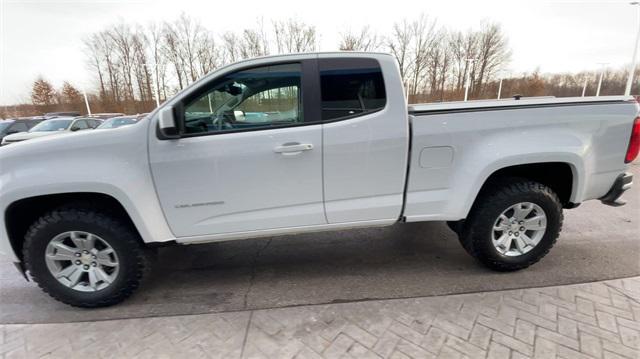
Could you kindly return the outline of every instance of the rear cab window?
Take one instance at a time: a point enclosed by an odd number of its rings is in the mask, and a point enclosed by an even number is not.
[[[321,88],[322,121],[333,121],[351,118],[378,111],[384,108],[386,104],[386,95],[382,71],[377,60],[368,58],[335,58],[331,59],[319,59],[319,65]]]

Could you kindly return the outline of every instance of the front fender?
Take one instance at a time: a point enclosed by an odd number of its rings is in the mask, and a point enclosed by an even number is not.
[[[2,166],[0,173],[0,238],[0,251],[16,262],[17,256],[12,253],[4,220],[7,208],[13,203],[22,199],[39,196],[67,193],[101,193],[112,197],[118,201],[127,212],[145,242],[171,241],[174,237],[167,225],[159,203],[149,169],[146,142],[146,132],[148,122],[112,130],[97,131],[84,131],[80,133],[33,140],[4,147],[0,151],[0,159]]]

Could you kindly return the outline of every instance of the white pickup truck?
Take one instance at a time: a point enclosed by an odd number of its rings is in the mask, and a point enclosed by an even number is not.
[[[33,140],[0,148],[0,250],[55,299],[75,306],[94,307],[115,304],[133,293],[146,269],[148,252],[159,244],[189,244],[420,221],[447,221],[467,251],[482,263],[498,271],[522,269],[540,260],[553,246],[561,230],[564,209],[575,207],[585,200],[598,199],[608,205],[622,205],[621,194],[631,186],[632,176],[624,172],[628,163],[635,159],[640,145],[640,123],[636,117],[639,107],[632,97],[540,98],[445,103],[408,106],[397,64],[391,55],[352,52],[286,55],[246,60],[217,70],[175,96],[137,124],[108,131],[90,131]]]

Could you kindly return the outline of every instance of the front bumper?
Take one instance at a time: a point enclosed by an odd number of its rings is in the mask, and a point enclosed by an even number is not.
[[[621,206],[627,203],[625,200],[620,199],[624,192],[631,188],[633,181],[633,175],[630,173],[623,173],[618,176],[615,181],[613,185],[606,195],[600,198],[601,202],[604,204],[612,206]]]

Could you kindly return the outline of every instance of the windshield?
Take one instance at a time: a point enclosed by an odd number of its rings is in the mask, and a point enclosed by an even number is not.
[[[135,124],[136,120],[132,118],[113,118],[106,121],[96,128],[99,129],[108,129],[115,128],[127,125]]]
[[[55,131],[59,131],[66,130],[70,125],[73,121],[72,119],[68,119],[64,120],[60,119],[52,119],[54,120],[49,120],[42,122],[31,129],[29,132],[40,132]]]
[[[2,132],[9,127],[10,127],[13,122],[0,122],[0,132]]]

